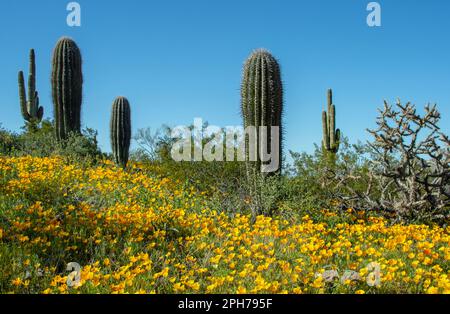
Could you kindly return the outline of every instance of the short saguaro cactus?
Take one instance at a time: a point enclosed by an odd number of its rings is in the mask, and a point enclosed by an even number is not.
[[[112,107],[112,112],[110,124],[110,134],[112,149],[113,157],[116,164],[121,167],[125,168],[128,162],[129,155],[129,151],[131,139],[131,113],[129,101],[124,97],[117,97],[114,101]]]

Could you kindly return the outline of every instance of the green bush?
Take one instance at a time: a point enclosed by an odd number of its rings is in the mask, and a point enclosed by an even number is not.
[[[360,143],[351,145],[347,138],[343,138],[340,149],[336,154],[336,158],[331,164],[327,156],[316,144],[314,154],[290,152],[293,159],[293,164],[288,171],[288,185],[286,190],[285,201],[288,207],[297,210],[305,211],[309,214],[314,213],[321,209],[345,209],[339,201],[340,197],[345,197],[345,189],[339,185],[338,179],[350,175],[358,176],[362,179],[352,181],[352,188],[356,191],[362,191],[367,189],[367,180],[364,179],[368,170],[367,163],[367,146]]]
[[[97,131],[90,128],[82,129],[82,134],[74,133],[70,133],[67,139],[62,144],[58,145],[56,150],[53,154],[64,156],[70,159],[70,160],[86,162],[94,162],[106,156],[102,153],[98,147],[97,136]]]
[[[228,162],[215,161],[211,162],[203,161],[186,161],[178,162],[173,160],[171,156],[171,149],[176,140],[170,137],[171,130],[168,126],[164,126],[153,133],[150,128],[138,130],[137,134],[134,138],[140,147],[131,153],[132,160],[146,164],[157,165],[162,173],[166,176],[174,180],[185,181],[194,186],[199,190],[206,192],[220,191],[226,193],[232,191],[245,177],[245,163],[233,161]],[[211,138],[204,138],[204,143],[208,142]]]
[[[14,133],[12,133],[4,129],[0,126],[0,155],[10,155],[15,148],[19,145],[18,142],[18,135]]]
[[[17,134],[0,129],[0,152],[2,155],[17,156],[25,156],[44,157],[57,155],[65,157],[72,161],[91,162],[103,157],[98,147],[97,138],[97,133],[94,129],[86,128],[81,134],[75,133],[70,134],[66,141],[60,142],[56,141],[53,121],[45,120],[39,124],[32,122],[27,122],[23,129],[23,133]]]

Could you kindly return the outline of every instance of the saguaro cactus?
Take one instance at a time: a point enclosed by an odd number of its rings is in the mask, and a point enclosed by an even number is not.
[[[333,103],[332,95],[332,91],[330,88],[328,91],[328,100],[327,111],[323,111],[322,115],[323,133],[323,149],[328,152],[334,154],[338,152],[340,144],[340,130],[336,128],[336,109]]]
[[[53,55],[51,84],[52,82],[52,94],[54,106],[54,111],[56,135],[58,140],[66,139],[70,132],[80,132],[81,124],[82,85],[83,84],[82,67],[82,59],[80,51],[77,45],[72,39],[64,37],[57,42]]]
[[[129,155],[129,150],[131,138],[131,125],[130,106],[128,100],[124,97],[119,97],[114,100],[112,107],[112,112],[110,124],[110,133],[113,157],[116,164],[124,168],[126,167],[128,161]]]
[[[246,135],[250,135],[245,143],[247,161],[246,166],[250,195],[252,200],[251,204],[252,212],[252,221],[256,220],[256,215],[270,213],[274,208],[274,202],[266,202],[264,191],[265,183],[268,177],[279,173],[281,168],[282,144],[282,124],[283,102],[283,92],[280,69],[278,62],[268,51],[260,49],[253,52],[244,64],[241,92],[241,108]],[[271,159],[268,163],[265,159],[270,153]]]
[[[252,125],[257,130],[254,144],[257,152],[261,153],[264,146],[266,151],[270,151],[275,143],[277,150],[278,168],[274,171],[267,171],[272,174],[279,172],[281,168],[282,144],[282,124],[283,102],[283,90],[279,65],[276,59],[267,51],[262,48],[253,52],[250,57],[246,60],[243,71],[243,79],[241,89],[241,108],[245,129]],[[252,169],[252,172],[264,172],[263,169],[265,162],[261,162],[261,158],[257,158],[257,161],[252,161],[248,163]],[[267,136],[261,136],[260,127],[267,127]],[[278,127],[278,137],[270,137],[274,134],[274,130],[269,127]],[[248,148],[253,144],[248,142],[247,149],[247,159],[248,157]],[[272,140],[277,142],[272,144]]]
[[[35,57],[35,53],[34,49],[30,49],[29,66],[28,89],[28,99],[27,99],[25,87],[24,74],[21,70],[18,75],[19,94],[20,102],[21,112],[24,119],[29,122],[35,121],[39,123],[42,119],[44,111],[43,107],[39,107],[39,98],[38,93],[36,90],[36,72]]]

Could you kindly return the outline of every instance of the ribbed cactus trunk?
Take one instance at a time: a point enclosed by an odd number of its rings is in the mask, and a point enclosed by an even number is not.
[[[63,38],[58,41],[54,50],[52,64],[52,75],[51,79],[52,87],[52,94],[54,106],[54,112],[56,135],[58,140],[65,140],[71,132],[75,132],[80,133],[81,125],[81,115],[82,93],[83,78],[82,71],[82,59],[80,51],[76,43],[71,38]]]
[[[330,88],[327,93],[327,111],[323,111],[322,115],[323,135],[323,143],[322,143],[324,154],[326,154],[333,163],[335,162],[337,152],[338,152],[340,144],[340,130],[336,128],[336,109],[333,103],[333,98],[332,91]]]
[[[42,119],[44,111],[42,107],[39,106],[39,98],[38,93],[36,90],[36,74],[35,55],[35,51],[31,48],[29,59],[29,66],[28,89],[28,97],[27,99],[25,87],[24,73],[21,70],[18,75],[19,95],[21,112],[24,119],[29,122],[37,122],[39,123]]]
[[[131,123],[130,106],[128,100],[124,97],[119,97],[114,100],[112,108],[112,112],[110,124],[110,132],[112,151],[114,160],[117,165],[125,168],[128,162],[129,155],[129,151],[131,139]]]
[[[256,131],[256,136],[248,138],[246,143],[247,173],[251,187],[251,192],[254,198],[261,198],[261,184],[267,176],[279,173],[281,169],[282,141],[283,90],[280,69],[278,62],[268,51],[261,49],[253,52],[249,58],[245,61],[243,72],[243,80],[241,88],[241,108],[243,119],[244,128],[254,127]],[[274,171],[265,172],[264,169],[268,162],[261,161],[263,151],[273,153],[272,148],[275,146],[277,150],[278,166]],[[250,147],[256,147],[257,161],[250,161],[251,155]],[[261,133],[262,127],[266,127],[267,133],[265,134]]]
[[[254,144],[260,157],[263,147],[266,152],[270,152],[273,144],[272,140],[276,141],[279,161],[281,161],[282,149],[282,125],[283,103],[283,92],[280,69],[278,62],[268,51],[260,49],[255,51],[247,60],[244,66],[243,80],[241,90],[241,108],[244,124],[244,128],[251,127],[255,127],[257,131],[254,140]],[[263,173],[264,164],[259,157],[256,162],[250,162],[255,171]],[[271,127],[277,127],[279,131],[279,137],[271,138]],[[260,136],[261,127],[267,127],[267,136]],[[280,171],[281,167],[278,167],[275,171],[271,171],[272,174]],[[247,151],[252,143],[248,143],[247,147]]]

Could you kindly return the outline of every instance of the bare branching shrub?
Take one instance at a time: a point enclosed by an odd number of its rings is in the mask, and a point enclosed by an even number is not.
[[[135,150],[132,154],[135,159],[142,159],[146,158],[152,161],[157,160],[159,156],[158,157],[159,146],[162,139],[162,133],[161,129],[157,129],[153,132],[151,128],[147,128],[145,129],[138,129],[137,134],[133,138],[136,142],[138,144],[139,148]]]
[[[435,106],[426,106],[423,117],[417,113],[415,106],[409,103],[402,105],[399,100],[394,108],[386,103],[377,119],[377,129],[367,131],[373,136],[374,140],[368,144],[370,156],[369,165],[369,172],[363,175],[359,174],[355,175],[350,173],[338,179],[338,184],[347,188],[351,195],[345,199],[350,205],[361,209],[372,210],[380,210],[391,213],[395,220],[403,222],[425,221],[446,222],[450,216],[450,144],[449,137],[443,133],[438,125],[440,118],[440,114]],[[349,183],[356,180],[366,180],[366,189],[362,191],[354,191]]]

